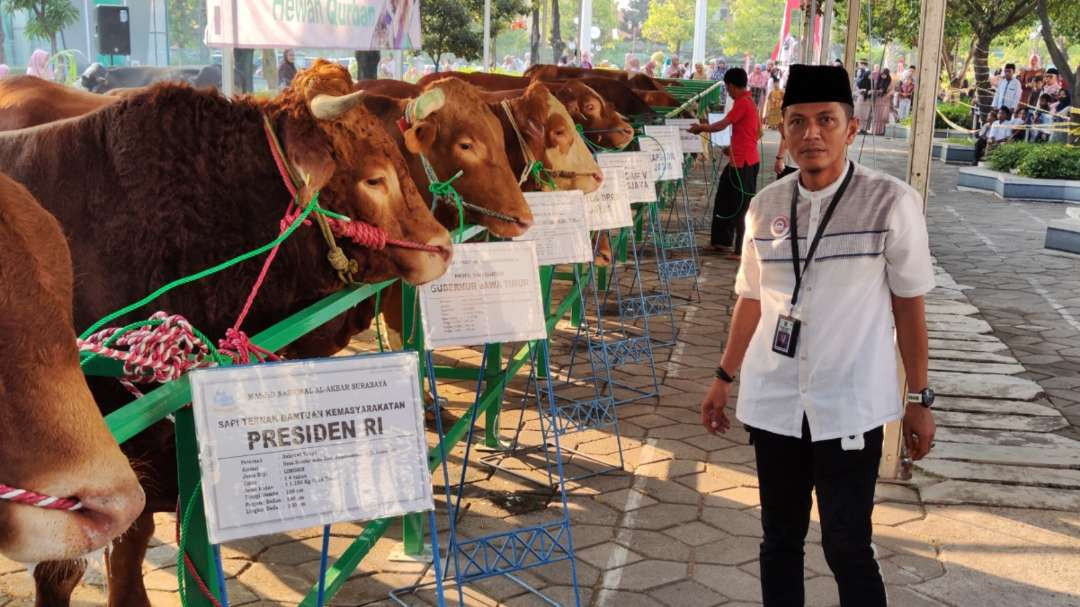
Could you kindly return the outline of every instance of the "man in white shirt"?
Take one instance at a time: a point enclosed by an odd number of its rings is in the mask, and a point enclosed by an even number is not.
[[[912,459],[922,459],[931,447],[935,429],[930,408],[934,396],[927,383],[928,344],[923,295],[935,286],[920,195],[901,181],[846,160],[846,152],[857,133],[849,77],[841,67],[795,65],[791,70],[783,104],[783,131],[800,171],[774,182],[753,198],[747,216],[743,256],[734,287],[738,296],[727,344],[715,380],[701,405],[703,425],[711,432],[724,432],[731,426],[725,409],[734,375],[743,368],[736,415],[749,429],[756,456],[762,509],[761,584],[765,607],[803,606],[803,547],[810,520],[811,490],[817,493],[824,551],[837,583],[842,607],[885,607],[885,590],[871,543],[873,502],[885,423],[902,418],[904,439]],[[894,326],[909,385],[908,404],[900,403],[894,344]]]
[[[1004,76],[998,83],[994,98],[992,102],[991,107],[996,110],[1005,107],[1009,109],[1011,113],[1015,111],[1019,103],[1023,89],[1022,85],[1018,79],[1014,77],[1015,69],[1015,65],[1011,63],[1005,65]]]

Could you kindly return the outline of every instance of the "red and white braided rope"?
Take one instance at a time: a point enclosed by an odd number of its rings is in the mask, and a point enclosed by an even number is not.
[[[59,498],[17,488],[0,483],[0,500],[9,501],[14,503],[47,509],[56,510],[75,511],[82,508],[81,502],[74,498]]]
[[[77,340],[79,349],[119,361],[123,364],[123,375],[119,381],[136,396],[143,396],[134,383],[163,383],[177,379],[190,369],[205,366],[211,362],[210,349],[196,334],[193,327],[184,317],[159,311],[151,316],[149,320],[161,320],[160,324],[143,326],[132,330],[117,338],[109,347],[105,345],[120,329],[116,327],[105,328],[84,339]]]

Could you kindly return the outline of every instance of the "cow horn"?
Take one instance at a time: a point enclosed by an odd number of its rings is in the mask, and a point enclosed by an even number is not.
[[[345,95],[337,96],[322,94],[316,95],[309,103],[310,109],[315,118],[322,120],[334,120],[361,103],[364,95],[364,91],[356,91]]]
[[[445,104],[445,93],[439,88],[432,88],[411,101],[407,106],[405,110],[405,116],[407,121],[412,124],[419,120],[422,120],[432,113],[440,109]]]

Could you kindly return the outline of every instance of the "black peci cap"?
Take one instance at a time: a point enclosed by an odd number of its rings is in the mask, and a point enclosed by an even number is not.
[[[837,102],[849,105],[854,105],[850,78],[847,71],[841,67],[826,65],[811,65],[793,64],[790,69],[782,104],[782,109],[792,105],[804,103]]]

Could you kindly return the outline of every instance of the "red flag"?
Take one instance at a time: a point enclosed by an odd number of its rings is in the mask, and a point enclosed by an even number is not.
[[[800,9],[800,0],[787,0],[787,2],[778,40],[770,57],[774,60],[778,60],[781,48],[785,39],[789,34],[791,30],[792,12]]]

